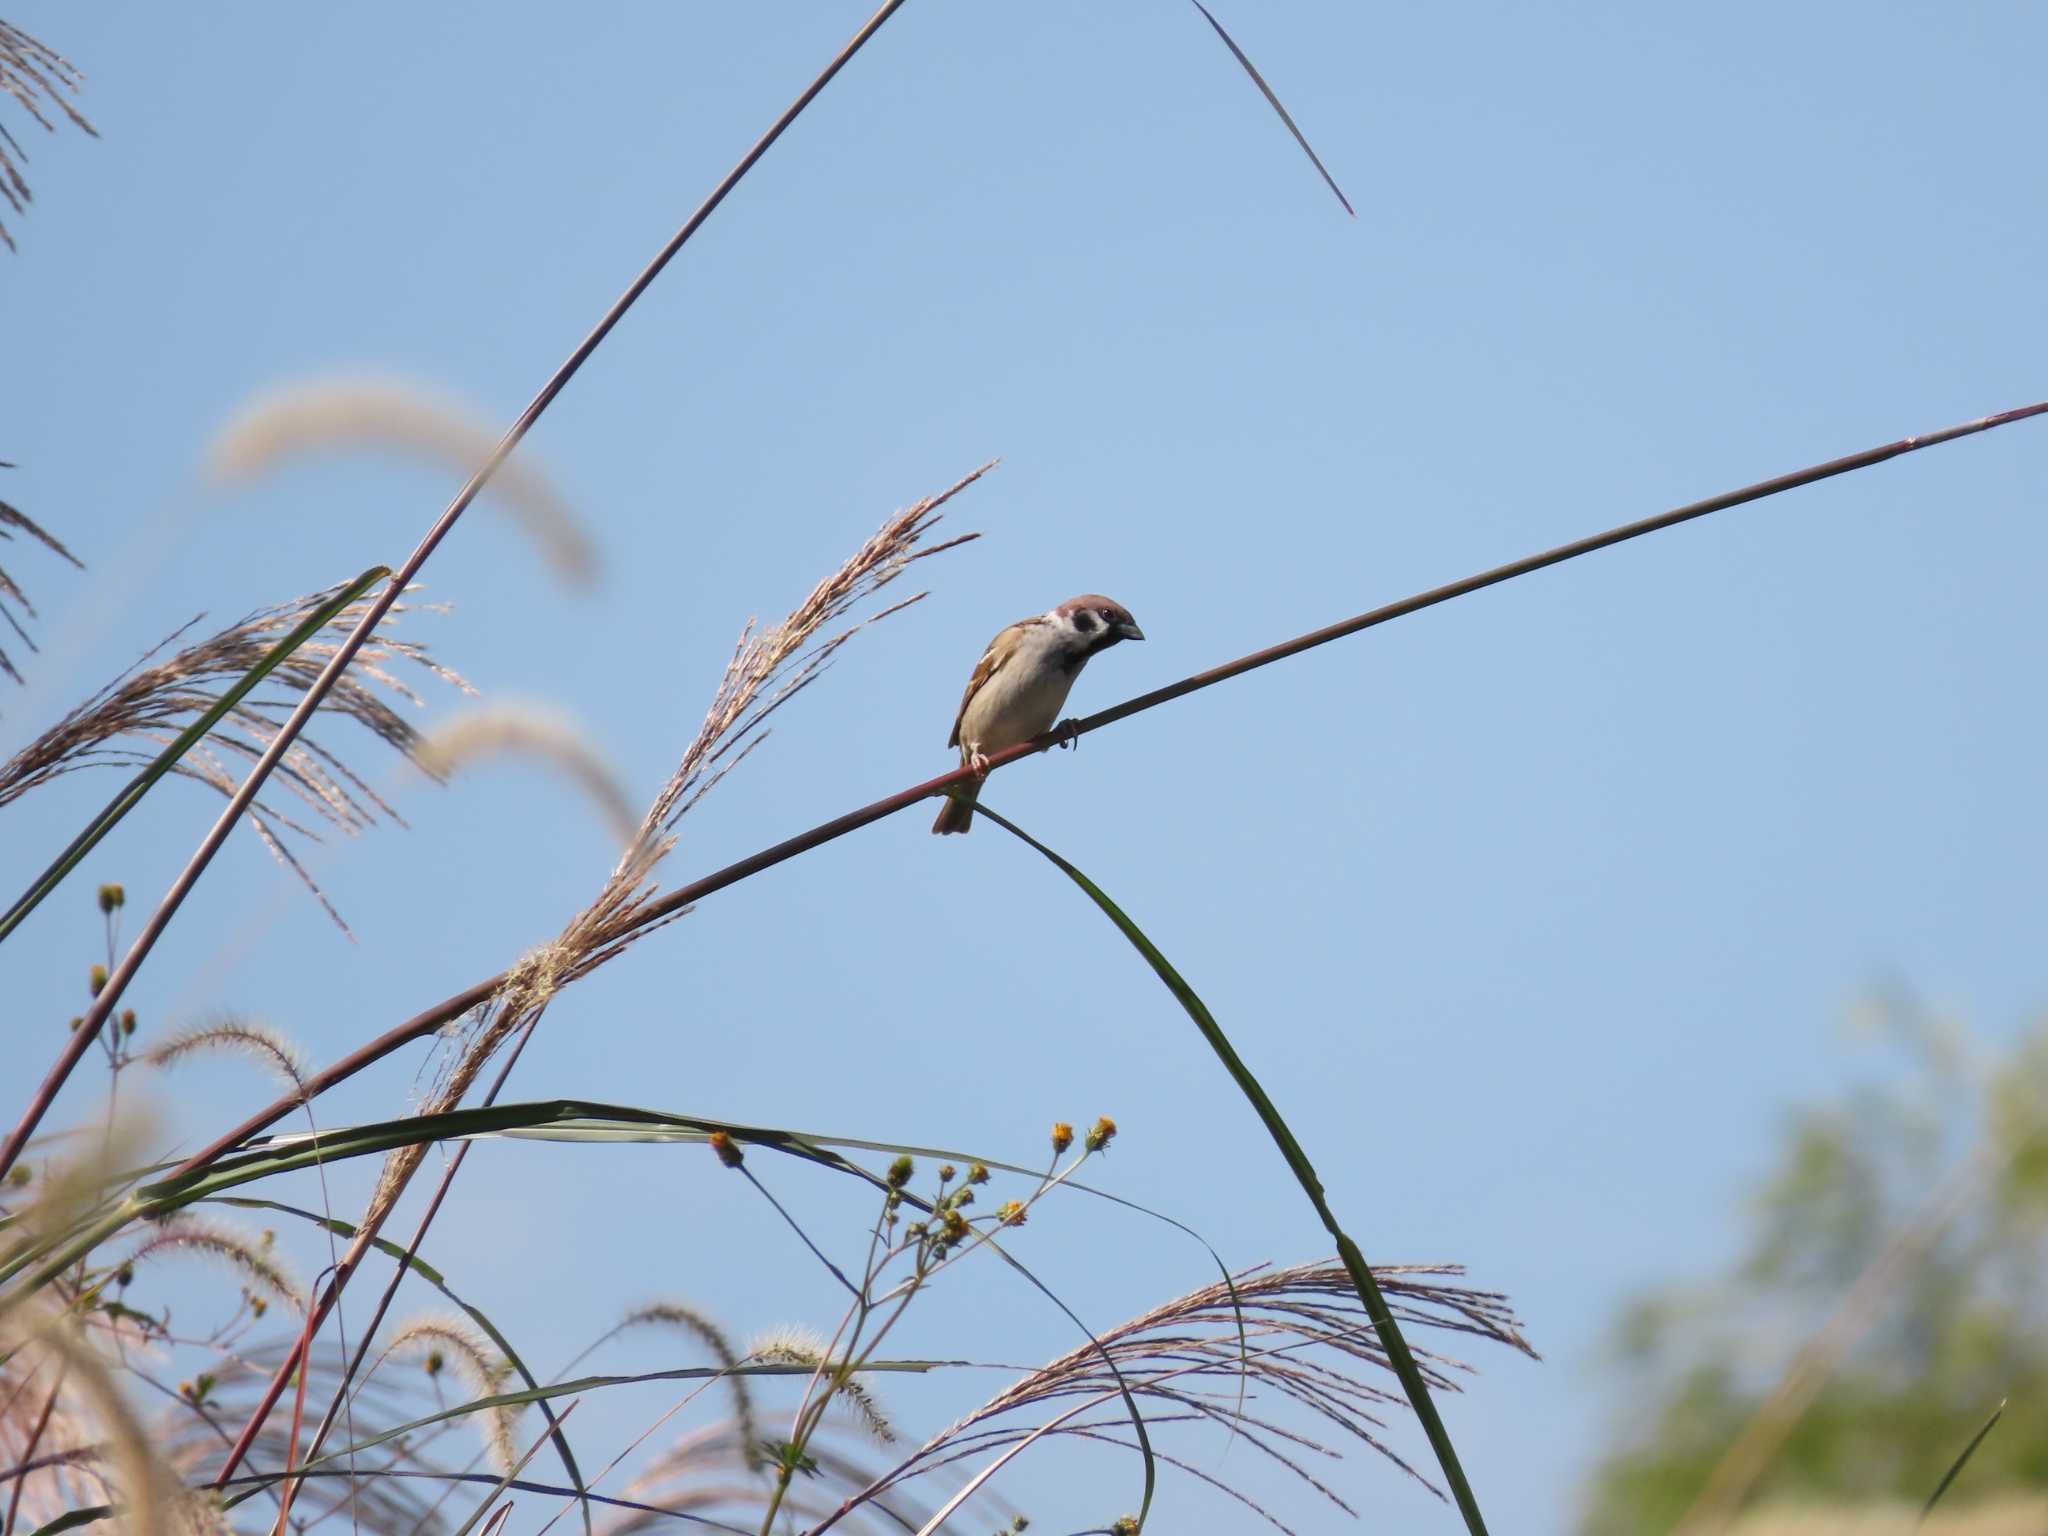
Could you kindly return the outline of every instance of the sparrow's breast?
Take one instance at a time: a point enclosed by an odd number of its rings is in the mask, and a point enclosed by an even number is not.
[[[969,703],[961,722],[961,742],[974,744],[983,754],[992,754],[1040,735],[1056,722],[1077,673],[1060,666],[1028,663],[1006,666],[988,680]]]

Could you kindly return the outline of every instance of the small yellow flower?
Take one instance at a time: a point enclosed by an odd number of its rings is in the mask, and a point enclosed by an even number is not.
[[[729,1168],[738,1168],[743,1164],[744,1155],[739,1145],[725,1131],[716,1131],[709,1134],[708,1143],[723,1165]]]
[[[97,963],[91,966],[89,976],[89,983],[90,995],[97,996],[105,986],[108,980],[108,971],[106,966]]]
[[[900,1190],[909,1182],[914,1173],[915,1166],[912,1158],[907,1155],[899,1155],[891,1164],[887,1172],[887,1183],[892,1190]]]
[[[979,1160],[971,1164],[965,1181],[971,1185],[976,1185],[986,1183],[990,1177],[988,1168]]]
[[[1102,1151],[1116,1135],[1118,1128],[1115,1121],[1107,1116],[1101,1116],[1087,1134],[1084,1145],[1089,1152]]]
[[[101,912],[108,915],[125,905],[125,889],[119,884],[102,884],[98,891],[98,902]]]
[[[1012,1200],[999,1207],[996,1213],[999,1222],[1006,1226],[1022,1226],[1026,1220],[1026,1209],[1021,1202]]]
[[[1074,1134],[1072,1125],[1065,1122],[1056,1122],[1052,1129],[1052,1145],[1055,1155],[1063,1154],[1072,1145]]]

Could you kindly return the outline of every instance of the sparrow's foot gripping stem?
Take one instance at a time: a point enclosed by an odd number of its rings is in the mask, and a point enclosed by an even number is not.
[[[1058,724],[1054,730],[1055,744],[1064,749],[1076,749],[1081,733],[1081,723],[1077,718],[1069,717]]]
[[[978,750],[970,750],[967,755],[966,766],[979,778],[985,778],[990,772],[991,760],[988,755]]]

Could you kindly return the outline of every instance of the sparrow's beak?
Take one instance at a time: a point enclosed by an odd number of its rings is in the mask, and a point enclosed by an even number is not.
[[[1145,637],[1142,631],[1136,623],[1131,621],[1123,621],[1116,626],[1116,632],[1122,639],[1138,641],[1143,641]]]

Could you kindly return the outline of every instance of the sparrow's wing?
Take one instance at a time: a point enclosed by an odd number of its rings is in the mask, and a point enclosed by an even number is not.
[[[962,698],[947,744],[957,748],[960,744],[960,728],[969,704],[983,687],[1011,661],[1018,649],[1018,641],[1028,627],[1043,622],[1042,618],[1035,617],[1008,626],[994,638],[974,669]]]

